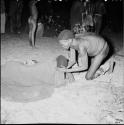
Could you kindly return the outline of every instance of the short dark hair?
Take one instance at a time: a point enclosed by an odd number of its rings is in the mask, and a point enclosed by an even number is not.
[[[68,30],[63,30],[58,36],[58,40],[65,40],[69,39],[74,38],[74,35],[72,31]]]

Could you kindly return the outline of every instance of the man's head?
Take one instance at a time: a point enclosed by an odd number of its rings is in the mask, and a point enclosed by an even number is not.
[[[59,43],[61,44],[64,49],[69,49],[70,45],[71,42],[74,37],[73,31],[72,33],[70,30],[64,30],[59,34],[58,39]]]
[[[70,45],[72,41],[72,39],[67,39],[69,40],[59,40],[59,42],[64,49],[68,50],[70,47]]]

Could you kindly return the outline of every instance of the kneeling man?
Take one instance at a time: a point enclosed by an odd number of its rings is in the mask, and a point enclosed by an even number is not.
[[[67,68],[58,68],[58,70],[65,72],[71,73],[76,72],[85,71],[87,70],[88,68],[88,71],[87,72],[85,77],[87,80],[91,80],[98,77],[100,74],[96,71],[98,71],[102,62],[106,57],[107,56],[109,51],[109,47],[107,43],[102,37],[98,36],[97,35],[93,33],[89,33],[83,34],[77,37],[74,37],[72,32],[68,30],[64,30],[59,34],[58,38],[60,45],[62,45],[63,48],[69,51],[70,55],[69,62],[69,64]],[[78,54],[78,67],[76,67],[72,68],[72,67],[76,62],[76,50]],[[89,70],[88,67],[88,56],[91,57],[91,64],[89,68]]]

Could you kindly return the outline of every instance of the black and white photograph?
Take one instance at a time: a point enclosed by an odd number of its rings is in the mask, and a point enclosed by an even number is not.
[[[124,124],[124,38],[123,40],[124,32],[124,0],[0,0],[1,12],[0,21],[1,19],[1,89],[1,124],[77,124]]]

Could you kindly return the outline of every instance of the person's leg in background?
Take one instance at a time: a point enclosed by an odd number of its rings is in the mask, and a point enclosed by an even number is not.
[[[102,15],[95,15],[94,22],[95,20],[95,32],[96,34],[100,34],[101,33],[102,21]]]
[[[5,26],[6,20],[5,13],[1,13],[1,33],[5,33]]]
[[[20,33],[22,22],[21,23],[22,19],[21,17],[22,17],[23,3],[23,1],[21,0],[19,0],[17,4],[18,4],[17,13],[17,27],[16,25],[17,29],[17,33]]]
[[[17,5],[16,0],[12,0],[14,1],[10,1],[9,11],[10,23],[10,32],[13,33],[14,33],[15,29],[16,19],[16,15]]]
[[[5,25],[6,21],[5,8],[5,1],[3,0],[1,0],[1,33],[5,33]]]

